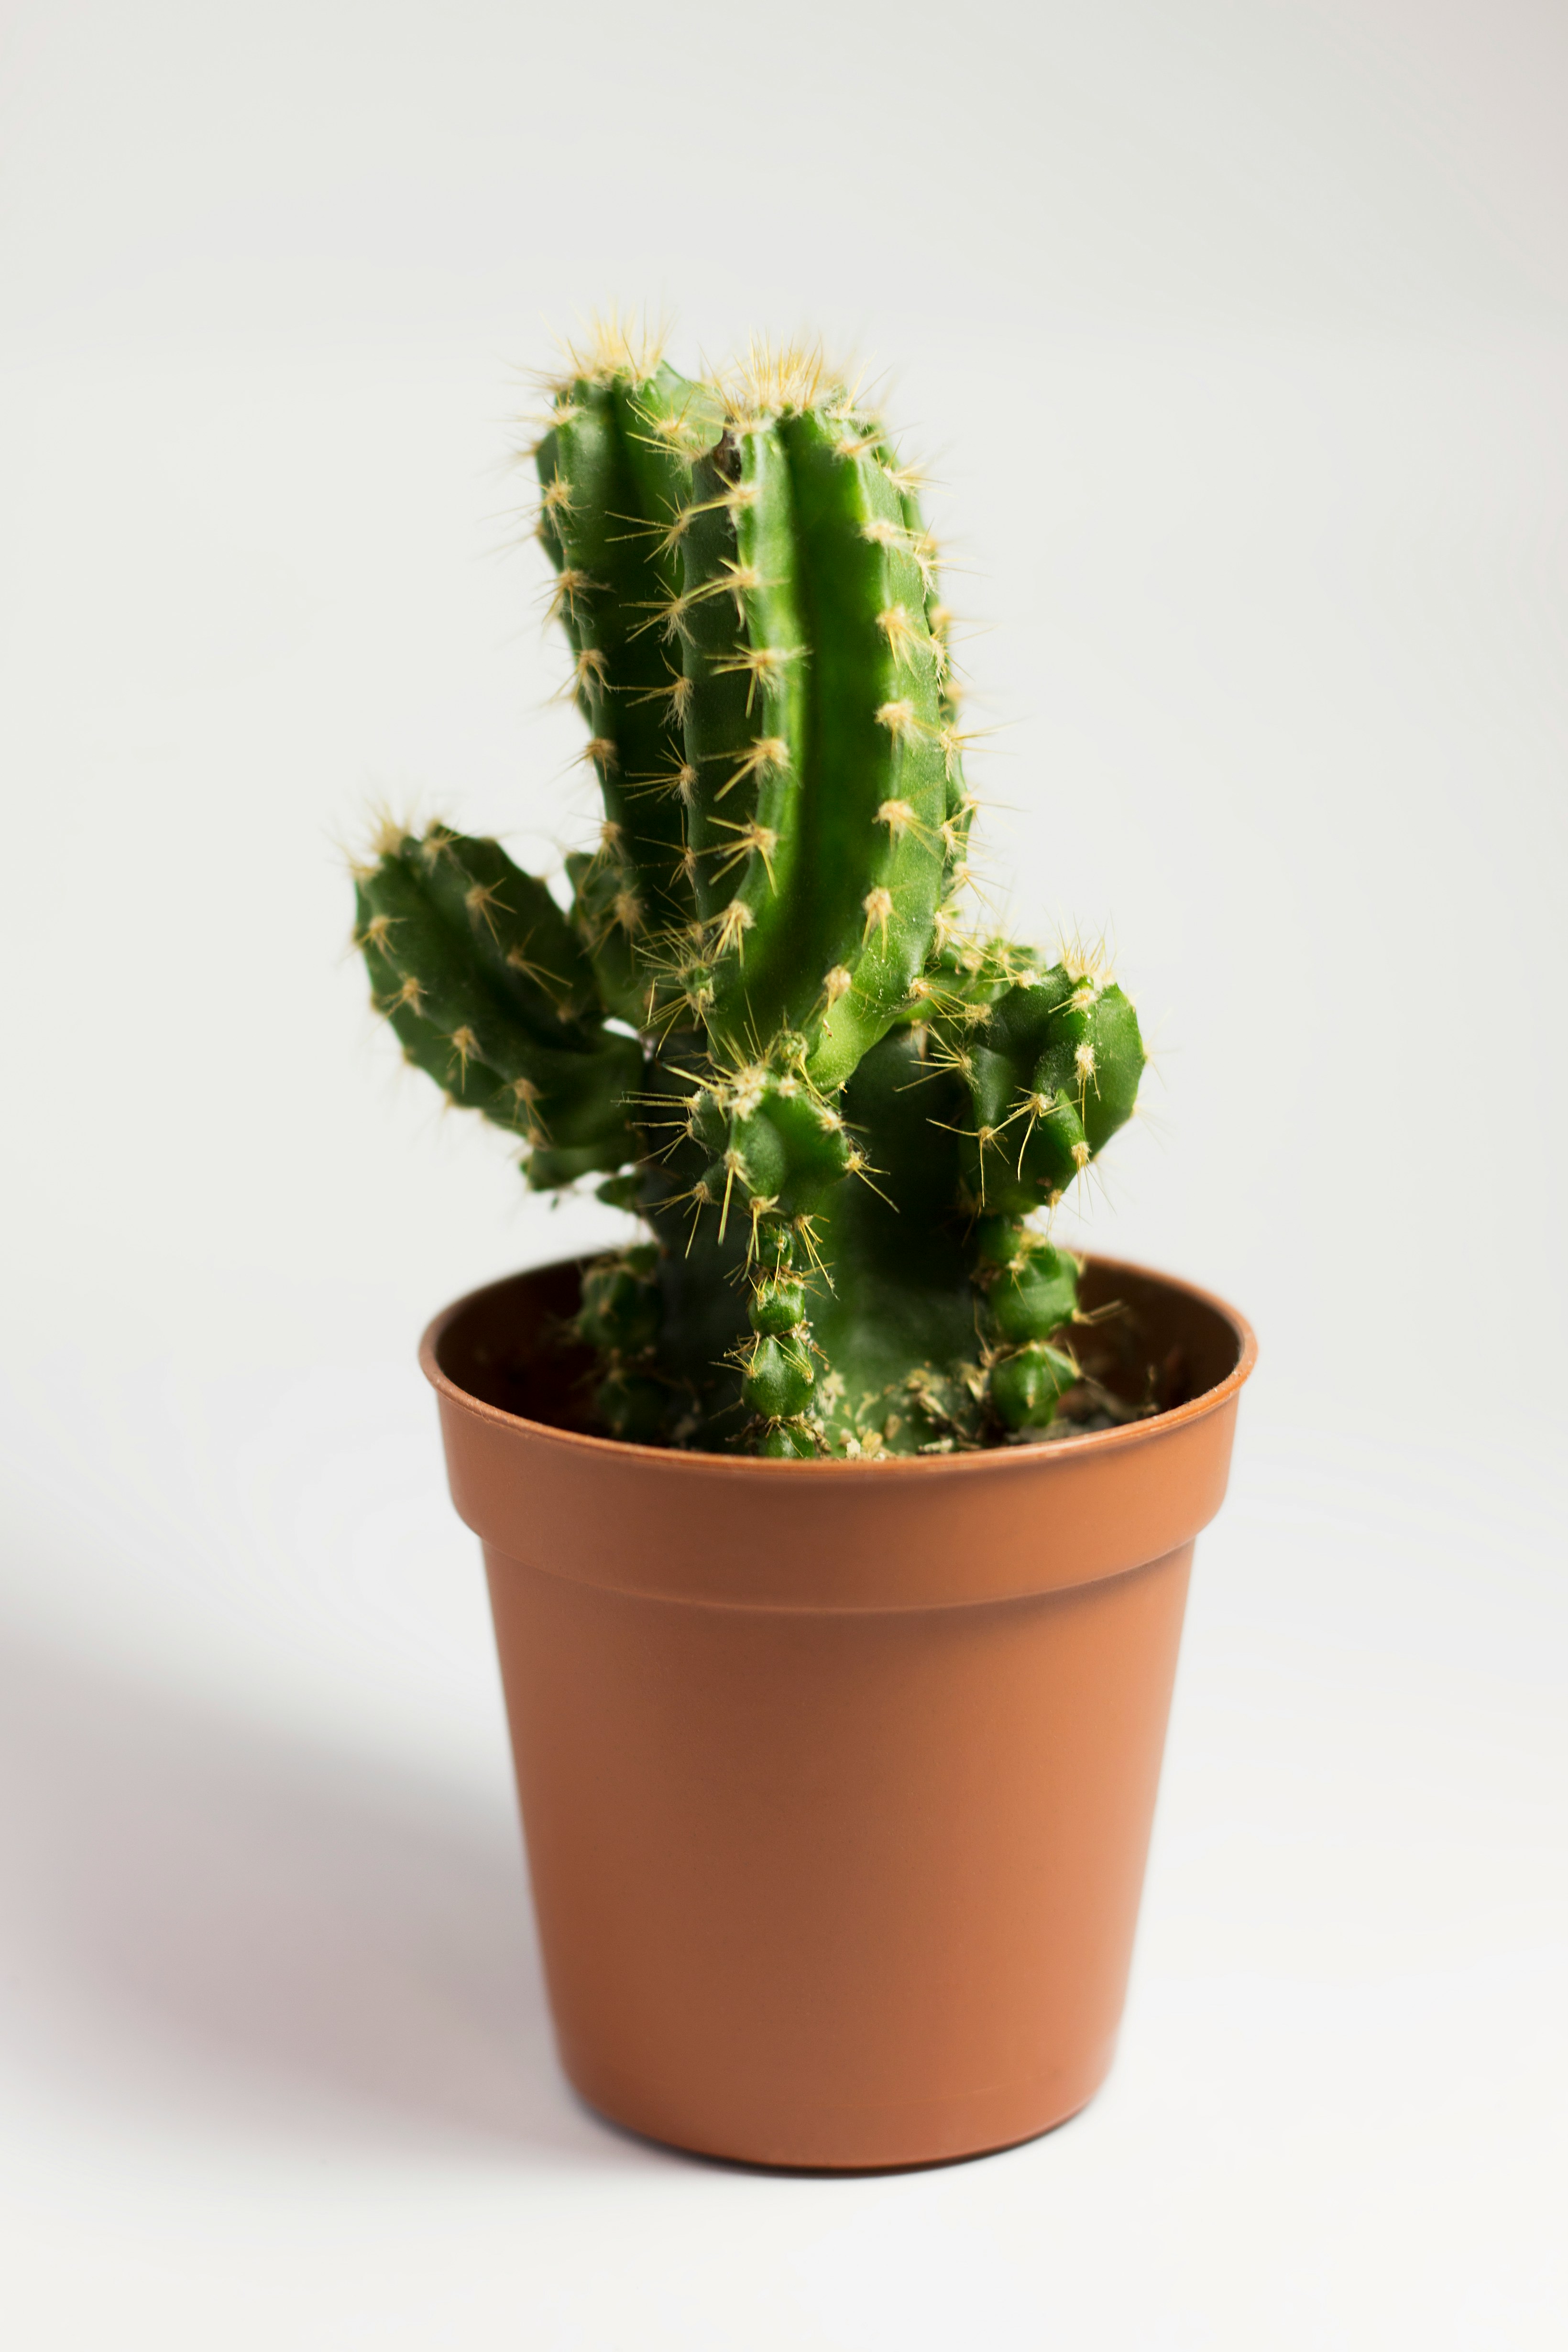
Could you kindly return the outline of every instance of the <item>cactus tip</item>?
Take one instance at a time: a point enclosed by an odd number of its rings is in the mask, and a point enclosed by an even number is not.
[[[564,362],[564,372],[545,379],[545,389],[568,395],[577,381],[603,386],[624,375],[639,383],[651,378],[660,366],[672,328],[668,318],[650,319],[648,313],[614,306],[607,310],[590,311],[584,326],[573,334],[558,333],[553,337]]]

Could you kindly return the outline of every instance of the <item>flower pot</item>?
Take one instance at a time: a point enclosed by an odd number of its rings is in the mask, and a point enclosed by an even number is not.
[[[1256,1358],[1249,1327],[1214,1297],[1135,1268],[1099,1259],[1085,1272],[1085,1303],[1120,1301],[1122,1337],[1175,1401],[1153,1417],[1059,1440],[969,1454],[856,1462],[779,1462],[656,1450],[598,1438],[579,1425],[577,1371],[558,1334],[575,1300],[576,1267],[558,1265],[492,1286],[450,1307],[426,1333],[421,1360],[437,1392],[454,1500],[484,1547],[548,1989],[564,2070],[588,2103],[638,2133],[717,2156],[794,2168],[879,2168],[960,2158],[1037,2136],[1082,2107],[1108,2073],[1122,2008],[1194,1538],[1223,1500],[1239,1390]]]

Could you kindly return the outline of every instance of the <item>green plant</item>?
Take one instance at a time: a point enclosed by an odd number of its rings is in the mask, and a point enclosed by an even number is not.
[[[597,1353],[596,1417],[622,1438],[797,1456],[970,1448],[1045,1429],[1079,1375],[1071,1345],[1079,1267],[1027,1219],[1054,1205],[1131,1113],[1145,1056],[1132,1004],[1091,958],[1045,958],[961,919],[971,817],[945,612],[916,488],[874,416],[807,356],[757,352],[730,377],[691,382],[612,331],[553,390],[538,448],[539,523],[605,810],[596,851],[569,858],[570,911],[489,839],[389,828],[357,878],[359,947],[404,1053],[453,1097],[524,1138],[529,1182],[549,1190],[597,1172],[601,1197],[639,1214],[653,1236],[588,1268],[576,1332]]]

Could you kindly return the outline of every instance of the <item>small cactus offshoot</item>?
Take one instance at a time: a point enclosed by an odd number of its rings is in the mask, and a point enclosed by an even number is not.
[[[612,330],[553,387],[535,459],[542,492],[537,524],[605,812],[596,850],[568,858],[569,908],[489,839],[390,828],[357,877],[357,943],[404,1054],[447,1093],[521,1139],[528,1182],[547,1191],[597,1176],[600,1197],[639,1216],[651,1236],[588,1267],[575,1333],[597,1356],[595,1415],[605,1432],[636,1442],[801,1458],[973,1449],[1043,1433],[1080,1376],[1073,1345],[1079,1265],[1039,1225],[1131,1113],[1145,1056],[1132,1004],[1094,959],[1044,956],[964,918],[971,799],[946,612],[914,482],[877,417],[811,356],[756,352],[731,374],[690,380]]]

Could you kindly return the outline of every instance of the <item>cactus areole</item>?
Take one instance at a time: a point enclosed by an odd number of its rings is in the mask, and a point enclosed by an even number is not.
[[[969,1451],[1044,1433],[1081,1381],[1073,1346],[1079,1266],[1041,1223],[1131,1113],[1145,1056],[1132,1004],[1095,959],[1045,956],[965,918],[970,796],[945,607],[915,485],[877,417],[811,359],[756,352],[731,374],[693,381],[612,332],[553,389],[535,457],[542,490],[538,524],[605,811],[596,849],[568,858],[569,908],[489,839],[388,828],[357,877],[357,943],[403,1053],[452,1097],[522,1139],[529,1184],[548,1191],[597,1177],[599,1197],[640,1217],[649,1235],[585,1270],[576,1336],[596,1352],[594,1416],[605,1433],[640,1444],[806,1458]]]

